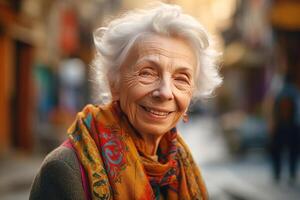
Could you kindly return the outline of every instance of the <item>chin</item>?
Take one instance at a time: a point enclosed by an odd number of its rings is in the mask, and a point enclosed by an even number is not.
[[[155,136],[162,136],[170,130],[171,128],[170,129],[162,127],[163,126],[156,126],[154,125],[151,127],[147,126],[149,127],[142,126],[138,128],[138,130],[141,134],[142,133]]]

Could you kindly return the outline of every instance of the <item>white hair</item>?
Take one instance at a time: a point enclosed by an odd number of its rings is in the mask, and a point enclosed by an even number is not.
[[[146,34],[157,34],[171,36],[177,36],[183,38],[195,50],[195,54],[197,58],[197,65],[195,81],[195,89],[192,98],[197,99],[211,96],[215,88],[221,84],[222,80],[218,71],[217,58],[221,55],[212,46],[209,34],[199,22],[189,15],[182,13],[180,6],[160,3],[159,6],[144,10],[133,10],[118,18],[110,22],[107,27],[101,27],[94,32],[94,41],[96,48],[96,55],[92,65],[92,78],[94,81],[94,91],[103,103],[111,100],[111,95],[110,86],[118,84],[119,76],[119,68],[133,46],[137,39]]]

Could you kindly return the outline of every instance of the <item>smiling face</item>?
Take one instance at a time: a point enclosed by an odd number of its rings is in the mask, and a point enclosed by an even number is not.
[[[187,109],[191,99],[194,85],[194,77],[196,66],[196,58],[191,47],[183,40],[179,38],[154,35],[144,37],[137,42],[128,56],[120,68],[120,78],[119,87],[112,90],[113,98],[120,100],[121,109],[127,116],[130,122],[140,134],[149,136],[160,137],[174,127],[183,114]]]

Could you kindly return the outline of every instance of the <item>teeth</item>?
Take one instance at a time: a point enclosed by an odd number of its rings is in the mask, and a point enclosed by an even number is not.
[[[164,112],[153,110],[154,109],[145,108],[147,111],[153,114],[161,116],[166,116],[170,113],[168,112]]]

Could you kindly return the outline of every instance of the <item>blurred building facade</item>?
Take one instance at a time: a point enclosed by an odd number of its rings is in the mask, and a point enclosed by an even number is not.
[[[2,61],[0,65],[1,84],[0,122],[0,142],[0,152],[4,152],[11,146],[18,146],[25,149],[30,149],[32,142],[30,120],[30,103],[32,99],[31,92],[31,80],[30,76],[31,64],[33,60],[33,54],[34,46],[30,23],[30,22],[20,16],[21,1],[9,1],[5,2],[1,1],[0,8],[0,39],[1,43],[0,52],[0,56]]]

